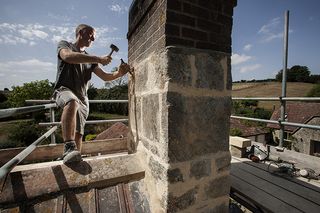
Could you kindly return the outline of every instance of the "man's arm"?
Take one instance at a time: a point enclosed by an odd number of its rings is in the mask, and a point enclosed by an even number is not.
[[[121,65],[120,65],[117,72],[109,73],[107,73],[102,69],[98,66],[96,67],[95,68],[93,72],[100,78],[105,81],[111,81],[116,79],[124,75],[131,69],[129,65],[127,64],[123,64]]]
[[[112,58],[109,56],[102,56],[102,57],[85,54],[77,52],[73,52],[73,51],[67,48],[64,48],[59,51],[59,54],[61,58],[61,59],[70,64],[90,63],[99,63],[104,65],[109,64]]]

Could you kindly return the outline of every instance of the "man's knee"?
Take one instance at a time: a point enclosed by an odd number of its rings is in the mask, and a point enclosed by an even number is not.
[[[72,100],[70,101],[65,105],[64,109],[67,108],[70,110],[78,110],[79,106],[79,104],[76,100]]]

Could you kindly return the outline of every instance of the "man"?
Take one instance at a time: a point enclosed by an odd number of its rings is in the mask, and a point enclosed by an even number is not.
[[[95,39],[95,29],[89,25],[81,24],[76,29],[76,39],[74,43],[68,42],[63,40],[59,42],[57,50],[58,61],[56,82],[55,85],[55,91],[53,96],[58,106],[62,108],[63,110],[61,117],[62,134],[64,142],[64,152],[62,157],[64,163],[68,163],[81,161],[81,153],[82,137],[84,133],[84,125],[89,113],[89,106],[87,92],[88,86],[92,73],[94,73],[100,78],[105,81],[111,81],[126,74],[130,70],[130,66],[124,63],[119,66],[117,72],[113,73],[106,73],[98,64],[106,65],[110,63],[112,59],[110,56],[101,56],[101,57],[88,54],[85,50]]]

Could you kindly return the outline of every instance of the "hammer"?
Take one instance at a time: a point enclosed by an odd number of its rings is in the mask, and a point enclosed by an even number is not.
[[[119,51],[119,49],[116,45],[112,44],[110,45],[111,51],[109,54],[110,57],[114,51],[117,52]]]

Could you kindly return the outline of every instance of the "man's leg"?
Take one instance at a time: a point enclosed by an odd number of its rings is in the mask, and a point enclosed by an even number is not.
[[[63,162],[66,163],[77,162],[81,161],[81,155],[80,151],[77,151],[77,146],[75,141],[76,139],[76,119],[78,107],[78,104],[76,100],[72,100],[67,103],[63,109],[63,112],[61,116],[61,122],[63,139],[65,143],[64,147]]]
[[[78,150],[81,154],[82,146],[82,139],[83,135],[78,132],[76,132],[75,135],[75,140],[77,147]]]
[[[63,140],[66,142],[67,141],[75,141],[75,137],[76,121],[76,116],[78,108],[78,104],[77,101],[73,100],[72,100],[68,103],[67,103],[63,109],[63,112],[61,116],[61,123]]]

